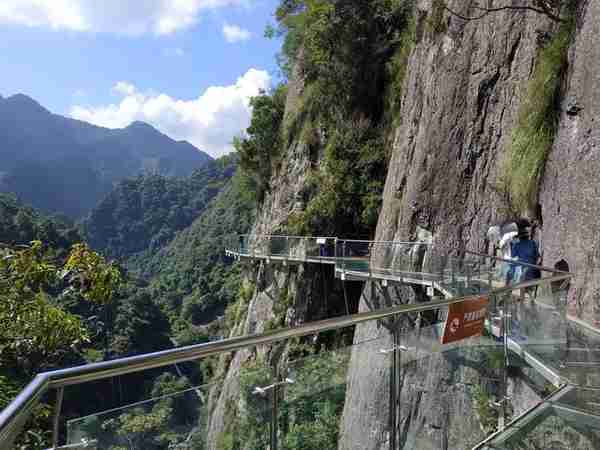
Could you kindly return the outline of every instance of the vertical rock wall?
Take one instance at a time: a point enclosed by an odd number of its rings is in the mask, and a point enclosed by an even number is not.
[[[600,0],[590,0],[581,4],[578,31],[569,54],[569,72],[561,107],[560,124],[557,136],[545,170],[540,196],[543,224],[543,248],[545,265],[552,266],[564,259],[572,270],[577,276],[569,296],[569,313],[581,318],[596,327],[600,327],[600,179],[600,17]]]
[[[499,187],[498,177],[513,127],[544,36],[556,30],[556,24],[535,12],[502,11],[469,23],[445,12],[440,26],[432,26],[432,0],[419,0],[417,8],[417,42],[409,61],[401,112],[401,122],[396,131],[376,236],[377,240],[410,240],[425,229],[439,245],[484,250],[487,226],[510,217],[511,212]],[[552,265],[563,258],[578,275],[571,297],[572,313],[591,323],[600,324],[600,272],[596,269],[600,255],[597,239],[600,229],[595,219],[600,200],[597,177],[600,167],[598,156],[600,109],[600,44],[600,0],[581,1],[576,39],[569,56],[570,64],[558,133],[543,179],[539,198],[543,222],[541,234],[545,265]],[[472,388],[482,382],[476,355],[462,355],[460,360],[446,355],[416,366],[402,376],[402,416],[403,448],[451,449],[468,437],[483,435],[473,404]],[[370,344],[357,346],[352,353],[346,402],[341,427],[340,449],[382,449],[388,447],[389,363],[378,351],[392,343],[388,327],[373,323],[356,328],[355,343],[378,339]],[[288,268],[262,266],[258,278],[258,285],[242,333],[259,332],[272,314],[278,286],[290,285],[293,305],[288,312],[288,326],[322,317],[323,291],[319,284],[325,280],[338,290],[331,274],[323,276],[310,267]],[[306,145],[296,141],[290,145],[258,215],[254,233],[275,234],[284,226],[291,213],[304,207],[303,191],[312,162]],[[253,352],[239,352],[230,363],[224,388],[212,395],[215,408],[208,425],[209,448],[215,448],[216,438],[225,427],[225,405],[240,396],[236,377],[244,362],[255,357]],[[536,393],[513,379],[509,387],[516,405],[529,405],[537,400]],[[286,114],[292,114],[303,86],[298,76],[290,85]],[[397,303],[424,301],[422,293],[400,288],[391,298]],[[373,286],[367,286],[359,308],[364,312],[382,300]],[[452,10],[468,15],[468,2],[453,0],[448,2]],[[402,325],[407,331],[414,325],[408,322]]]
[[[284,264],[250,261],[249,265],[256,270],[248,270],[247,275],[256,283],[256,290],[250,303],[245,321],[234,330],[235,334],[242,335],[264,332],[266,324],[275,317],[275,310],[281,310],[281,302],[286,302],[285,326],[292,327],[308,322],[346,313],[346,304],[356,312],[362,283],[355,283],[346,286],[346,298],[341,280],[335,279],[333,266],[326,266],[318,264]],[[291,214],[305,207],[304,191],[312,162],[308,146],[299,139],[293,141],[281,159],[281,163],[271,180],[270,188],[259,210],[252,233],[256,235],[281,235]],[[272,364],[280,363],[286,356],[287,348],[285,343],[281,346],[237,352],[228,364],[224,384],[211,393],[211,413],[207,426],[207,448],[218,449],[219,436],[227,429],[228,410],[233,404],[241,408],[239,374],[244,365],[262,352],[265,360]],[[290,118],[297,110],[303,85],[300,74],[296,72],[289,82],[285,116]]]
[[[429,230],[437,244],[449,248],[484,249],[486,232],[490,224],[506,219],[509,213],[497,180],[505,150],[539,50],[539,36],[554,29],[555,24],[537,13],[508,11],[491,14],[479,20],[467,22],[445,12],[441,26],[447,25],[446,32],[436,32],[431,23],[431,2],[420,1],[417,10],[417,44],[410,58],[401,114],[402,123],[396,131],[393,152],[384,193],[383,206],[377,229],[377,240],[415,240],[419,228]],[[472,388],[483,382],[476,364],[459,363],[448,354],[430,358],[428,364],[414,368],[403,375],[401,399],[402,448],[458,449],[467,441],[483,435],[474,407]],[[389,408],[373,408],[374,405],[385,405],[387,379],[378,363],[371,363],[373,356],[360,348],[352,354],[350,384],[361,388],[349,390],[342,422],[340,449],[385,449],[390,443],[383,437]],[[386,336],[387,331],[367,325],[357,327],[355,341]],[[449,1],[450,8],[469,16],[468,2]],[[364,301],[359,307],[365,311],[369,307]]]

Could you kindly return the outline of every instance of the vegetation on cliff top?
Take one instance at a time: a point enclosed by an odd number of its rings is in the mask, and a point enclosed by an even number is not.
[[[367,236],[373,233],[381,205],[383,188],[389,154],[391,125],[397,124],[407,61],[414,39],[413,1],[379,0],[368,2],[341,1],[334,3],[322,0],[284,0],[276,11],[278,27],[269,29],[266,34],[284,36],[284,42],[279,59],[283,74],[290,76],[293,67],[306,85],[295,111],[288,111],[284,119],[281,108],[273,108],[275,104],[282,106],[280,90],[272,94],[272,101],[260,100],[270,108],[255,110],[253,121],[260,122],[262,116],[273,116],[272,111],[276,109],[279,127],[262,128],[261,133],[268,132],[270,139],[257,139],[256,129],[249,129],[248,137],[237,146],[240,153],[249,153],[243,146],[266,141],[271,144],[261,150],[268,155],[261,160],[273,162],[291,143],[298,141],[304,144],[312,165],[309,181],[302,194],[306,207],[289,218],[288,231],[297,234],[325,233],[352,236]],[[266,186],[270,177],[275,174],[276,164],[268,165],[269,171],[260,171],[242,156],[242,168],[257,177],[259,186]]]

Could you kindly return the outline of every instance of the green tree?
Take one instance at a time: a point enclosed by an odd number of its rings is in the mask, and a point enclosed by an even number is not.
[[[240,157],[240,164],[243,170],[255,179],[258,200],[261,201],[265,191],[269,190],[269,183],[274,166],[277,162],[281,152],[282,142],[282,137],[280,129],[283,119],[287,89],[286,85],[280,85],[271,94],[264,92],[251,99],[250,103],[253,111],[251,123],[246,132],[246,136],[235,140],[234,145]]]
[[[74,247],[65,265],[56,256],[56,251],[35,240],[29,245],[16,248],[6,247],[0,250],[0,290],[3,300],[0,304],[0,382],[0,408],[5,407],[17,390],[21,389],[34,372],[54,367],[62,362],[66,356],[89,341],[89,335],[80,318],[60,307],[59,298],[63,295],[71,295],[75,292],[91,301],[109,302],[120,281],[120,276],[114,267],[84,246],[79,245]],[[17,448],[36,449],[43,445],[47,435],[49,408],[43,404],[38,407],[28,428],[17,442]],[[97,278],[95,271],[106,274]],[[85,263],[94,260],[93,267]]]

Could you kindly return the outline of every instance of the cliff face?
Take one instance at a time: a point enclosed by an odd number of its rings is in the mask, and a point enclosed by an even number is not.
[[[353,311],[357,310],[362,283],[351,283],[346,286],[346,298],[341,280],[335,280],[333,266],[311,265],[286,265],[253,261],[249,263],[246,275],[255,284],[256,288],[242,322],[233,330],[232,334],[241,335],[265,332],[271,327],[291,327],[304,323],[346,313],[346,300]],[[258,235],[281,234],[290,215],[305,206],[302,193],[305,188],[311,164],[308,146],[300,139],[296,139],[288,147],[277,171],[271,180],[270,187],[258,212],[252,233]],[[208,422],[207,449],[222,449],[222,436],[230,430],[232,411],[243,412],[245,407],[241,397],[240,374],[244,368],[258,360],[271,371],[274,366],[281,366],[287,359],[289,346],[285,344],[236,353],[230,362],[224,364],[226,376],[222,386],[212,391],[210,398],[212,412]],[[295,113],[303,86],[300,74],[296,72],[289,84],[286,106],[286,116]]]
[[[515,216],[501,188],[500,178],[513,130],[542,46],[557,29],[557,23],[535,12],[507,10],[490,14],[478,20],[466,21],[444,11],[438,24],[431,26],[436,2],[419,0],[416,7],[416,42],[410,56],[404,83],[400,125],[394,129],[391,156],[376,233],[376,240],[410,240],[427,235],[444,247],[486,250],[487,227]],[[596,268],[600,253],[596,244],[599,228],[594,219],[600,197],[595,175],[600,163],[596,151],[600,138],[597,123],[600,111],[599,46],[593,41],[600,31],[600,0],[580,1],[574,44],[570,47],[568,76],[563,91],[559,130],[542,177],[538,208],[544,265],[551,266],[563,258],[578,275],[571,312],[590,322],[600,319],[597,295],[600,290],[600,273]],[[498,374],[480,371],[486,361],[476,352],[435,354],[410,367],[401,376],[401,406],[402,448],[438,449],[459,448],[484,436],[473,397],[473,389]],[[380,349],[393,346],[389,327],[373,323],[356,327],[354,343],[378,339],[370,344],[355,347],[351,355],[339,441],[339,449],[381,449],[389,446],[389,360],[380,356]],[[284,324],[289,326],[333,314],[323,303],[341,305],[340,282],[314,268],[259,265],[256,290],[242,332],[261,331],[272,316],[284,285],[288,302]],[[271,189],[258,213],[254,233],[271,234],[283,229],[291,213],[304,208],[303,190],[312,164],[307,146],[299,140],[291,143],[271,184]],[[244,364],[261,351],[237,354],[229,366],[225,388],[212,396],[216,408],[209,424],[209,441],[214,443],[225,428],[225,405],[239,398],[237,375]],[[512,396],[514,413],[522,412],[539,399],[538,394],[516,376],[509,381],[508,392]],[[427,301],[425,293],[412,288],[391,288],[387,299],[399,303]],[[359,305],[361,312],[384,303],[382,291],[367,283]],[[289,88],[287,114],[292,113],[303,86],[297,75]],[[450,9],[469,16],[468,2],[448,1]],[[398,325],[400,330],[409,331],[414,327],[414,317]],[[263,350],[273,363],[287,350],[276,352]],[[351,301],[356,302],[359,296],[354,292]],[[331,285],[328,294],[322,286]]]
[[[403,123],[396,131],[392,158],[385,187],[384,204],[377,230],[377,239],[406,239],[415,236],[417,226],[433,231],[436,242],[444,245],[476,248],[481,247],[490,223],[505,219],[506,207],[497,188],[497,177],[504,151],[510,138],[519,105],[531,74],[538,48],[537,39],[540,33],[551,28],[551,22],[534,13],[502,12],[488,15],[480,20],[469,22],[448,15],[448,30],[440,35],[427,30],[427,18],[431,7],[426,1],[418,4],[418,42],[410,59],[402,111]],[[466,11],[464,2],[450,2],[457,11]]]
[[[444,33],[436,34],[426,27],[432,4],[423,0],[417,7],[417,43],[410,58],[401,115],[403,123],[397,128],[376,235],[378,240],[414,240],[422,228],[432,233],[434,242],[448,248],[486,249],[486,231],[491,224],[510,218],[510,209],[499,187],[499,177],[513,129],[544,34],[554,32],[557,26],[539,14],[508,11],[491,14],[479,20],[467,22],[446,13],[448,28]],[[592,244],[597,232],[592,216],[596,204],[593,150],[598,134],[591,131],[598,94],[592,94],[594,80],[589,66],[598,52],[592,37],[599,21],[592,14],[600,1],[582,8],[581,30],[571,54],[572,74],[558,137],[547,168],[540,200],[544,220],[541,236],[545,264],[552,265],[565,256],[579,263],[578,269],[588,266],[594,256],[573,256],[583,248],[596,249]],[[403,434],[402,448],[462,448],[482,435],[479,424],[465,419],[474,416],[473,386],[481,383],[481,373],[455,362],[451,355],[440,355],[429,357],[428,366],[404,374],[402,380],[400,418]],[[373,357],[372,349],[358,348],[352,355],[349,385],[341,428],[340,448],[387,449],[388,377],[380,376],[386,365]],[[517,413],[527,408],[539,397],[516,378],[509,385]],[[355,342],[378,337],[391,342],[389,331],[371,325],[357,326]],[[448,2],[451,9],[469,16],[465,2]],[[585,294],[590,298],[595,285],[591,273]],[[574,232],[586,227],[585,238]],[[406,296],[396,300],[405,303],[413,300]],[[366,302],[360,302],[361,311],[369,308]]]
[[[545,264],[551,266],[564,259],[577,276],[569,296],[569,313],[582,318],[596,327],[600,326],[600,273],[598,269],[600,260],[598,211],[600,206],[600,185],[597,180],[600,167],[600,156],[598,152],[600,145],[600,79],[597,74],[600,69],[600,47],[597,42],[600,31],[600,0],[591,0],[583,3],[579,16],[578,32],[569,54],[570,68],[561,107],[560,126],[547,164],[540,195],[543,224],[543,244]]]

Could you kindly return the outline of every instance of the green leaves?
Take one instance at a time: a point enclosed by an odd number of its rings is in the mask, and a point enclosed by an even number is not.
[[[0,303],[0,360],[3,366],[16,367],[26,372],[43,369],[58,363],[63,356],[79,345],[89,341],[88,333],[80,318],[64,310],[56,304],[56,299],[65,292],[77,292],[87,299],[100,303],[109,303],[121,281],[118,270],[84,245],[75,245],[63,269],[55,258],[52,249],[47,248],[39,241],[33,241],[30,246],[15,250],[6,249],[0,253],[0,292],[4,300]]]
[[[320,166],[314,170],[309,179],[313,194],[304,211],[291,217],[289,225],[294,233],[309,234],[315,232],[336,235],[350,234],[354,235],[367,234],[375,227],[381,205],[384,176],[386,172],[387,158],[382,131],[367,120],[347,120],[339,119],[332,128]]]
[[[108,263],[97,253],[93,251],[85,244],[76,244],[73,248],[64,267],[63,276],[69,277],[72,283],[78,288],[85,299],[89,301],[101,304],[106,304],[111,301],[117,288],[122,283],[122,278],[119,270],[114,263]]]
[[[66,356],[76,352],[78,347],[89,342],[89,334],[80,317],[70,313],[59,305],[59,299],[67,293],[79,295],[85,287],[85,296],[91,300],[106,303],[110,301],[120,282],[120,275],[114,273],[116,268],[106,262],[98,255],[82,245],[75,246],[64,269],[54,249],[44,245],[41,241],[33,241],[28,246],[6,247],[0,250],[0,351],[0,366],[10,377],[0,376],[0,408],[6,406],[34,373],[54,367],[62,362]],[[41,403],[35,411],[26,431],[18,440],[17,449],[42,449],[48,447],[50,408]]]
[[[189,226],[206,208],[232,177],[238,164],[238,158],[235,154],[222,157],[209,163],[186,178],[166,177],[154,174],[141,176],[120,182],[91,213],[84,223],[86,237],[90,245],[107,256],[122,260],[127,258],[128,266],[145,270],[144,264],[149,257],[161,250],[182,230]]]
[[[250,103],[253,110],[251,124],[247,129],[246,137],[234,139],[234,145],[240,157],[240,165],[244,172],[254,178],[256,185],[258,201],[262,201],[264,194],[269,188],[269,184],[274,166],[278,161],[282,145],[281,125],[283,120],[287,90],[287,86],[281,85],[270,94],[263,93],[251,99]]]

